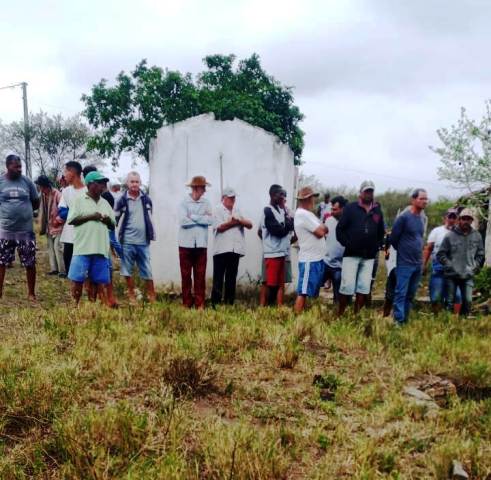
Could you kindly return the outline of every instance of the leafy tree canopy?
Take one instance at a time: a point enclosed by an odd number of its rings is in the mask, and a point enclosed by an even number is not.
[[[237,118],[277,135],[281,141],[289,145],[294,153],[295,162],[299,164],[303,146],[303,132],[298,125],[304,117],[294,102],[292,89],[282,85],[262,69],[258,55],[254,54],[249,58],[239,61],[235,69],[235,55],[213,55],[205,57],[204,62],[207,68],[193,79],[191,75],[147,65],[146,59],[140,62],[130,74],[121,71],[112,87],[103,79],[92,87],[90,94],[81,96],[85,106],[84,114],[96,131],[89,143],[89,148],[99,151],[103,156],[111,156],[115,165],[121,152],[130,151],[149,160],[149,144],[161,126],[171,124],[199,114],[213,112],[218,120],[230,120]]]

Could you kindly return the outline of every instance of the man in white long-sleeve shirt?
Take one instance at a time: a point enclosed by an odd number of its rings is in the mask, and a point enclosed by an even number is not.
[[[180,267],[181,272],[183,304],[189,308],[195,307],[199,309],[204,308],[205,302],[208,227],[212,224],[212,210],[209,201],[203,197],[206,187],[210,185],[203,176],[195,176],[187,186],[191,188],[191,192],[181,203],[179,209],[179,220],[180,226],[178,239]],[[194,298],[192,291],[192,274],[194,279]]]

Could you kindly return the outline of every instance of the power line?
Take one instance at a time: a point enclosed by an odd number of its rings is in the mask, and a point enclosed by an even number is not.
[[[440,183],[423,180],[417,180],[404,177],[401,177],[375,172],[366,171],[349,168],[336,166],[327,164],[317,161],[309,161],[305,164],[316,164],[324,166],[332,169],[345,171],[349,171],[355,173],[366,175],[379,176],[409,182],[413,182],[417,184],[423,183],[425,184],[442,187]]]

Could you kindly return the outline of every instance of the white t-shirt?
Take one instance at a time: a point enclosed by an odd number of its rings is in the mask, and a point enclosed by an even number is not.
[[[79,189],[76,189],[71,185],[62,190],[62,194],[61,199],[59,204],[59,208],[66,207],[70,209],[73,204],[74,200],[87,190],[85,186]],[[64,243],[74,243],[74,226],[67,223],[65,223],[63,227],[62,233],[60,237],[60,241]]]
[[[213,251],[214,255],[230,252],[236,253],[242,256],[245,255],[245,242],[244,227],[240,226],[231,228],[221,233],[217,232],[217,228],[221,225],[228,222],[232,216],[235,218],[241,218],[242,216],[239,210],[234,207],[231,213],[223,204],[218,204],[215,209],[213,216],[213,230],[214,234]]]
[[[326,254],[324,260],[326,264],[332,268],[341,268],[342,264],[342,260],[345,248],[338,241],[336,235],[336,229],[338,221],[335,217],[331,216],[326,219],[324,223],[328,229],[328,233],[326,237]]]
[[[313,262],[323,260],[326,253],[326,242],[324,237],[320,238],[316,237],[313,233],[321,224],[319,218],[312,212],[302,208],[297,208],[294,218],[294,227],[298,240],[299,250],[299,254],[298,258],[299,262]]]
[[[432,261],[434,262],[436,258],[436,255],[442,243],[444,238],[449,231],[444,225],[434,228],[430,233],[427,242],[429,243],[433,243],[434,245],[432,253]]]

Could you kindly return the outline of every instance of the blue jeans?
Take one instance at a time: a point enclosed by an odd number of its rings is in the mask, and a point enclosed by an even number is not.
[[[333,295],[334,303],[338,303],[339,299],[339,290],[341,282],[341,268],[333,268],[326,264],[324,274],[324,284],[328,278],[332,283]]]
[[[400,324],[407,322],[412,304],[421,279],[422,271],[422,265],[402,265],[396,267],[396,276],[397,280],[394,299],[394,320]]]
[[[446,279],[444,278],[443,271],[433,271],[430,278],[429,285],[430,299],[432,304],[440,304],[447,305],[447,292]],[[456,304],[462,304],[462,297],[461,293],[460,288],[457,288],[455,293],[454,302]]]
[[[471,311],[472,297],[474,282],[472,278],[468,279],[450,278],[445,278],[446,283],[447,297],[446,306],[449,311],[453,311],[453,306],[455,302],[456,295],[456,291],[460,289],[462,296],[462,307],[460,311],[460,316],[467,316]]]

